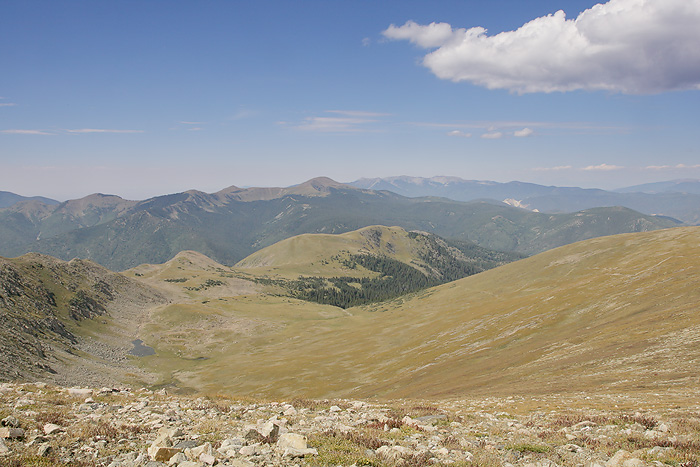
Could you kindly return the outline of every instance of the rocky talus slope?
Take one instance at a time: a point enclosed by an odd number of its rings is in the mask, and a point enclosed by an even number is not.
[[[176,396],[142,389],[113,388],[93,389],[63,388],[42,383],[24,384],[0,384],[0,466],[177,466],[181,467],[289,465],[349,466],[354,465],[389,466],[462,465],[627,467],[660,466],[695,467],[700,465],[700,417],[697,392],[613,396],[591,395],[465,399],[445,401],[413,401],[373,402],[353,400],[295,400],[272,402],[263,400]]]
[[[0,356],[0,381],[29,380],[45,380],[64,385],[81,384],[103,385],[128,379],[124,374],[138,374],[139,370],[133,367],[126,356],[139,325],[151,307],[168,302],[161,294],[140,283],[108,270],[90,261],[77,259],[66,262],[44,255],[31,253],[15,259],[0,258]],[[96,324],[116,323],[107,333],[99,331]]]

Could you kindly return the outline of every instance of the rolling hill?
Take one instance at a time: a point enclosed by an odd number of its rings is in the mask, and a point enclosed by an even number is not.
[[[427,231],[451,240],[468,241],[489,249],[531,254],[587,238],[618,233],[652,230],[678,225],[674,220],[645,215],[623,208],[597,208],[578,213],[553,215],[532,212],[498,203],[486,202],[463,203],[442,198],[408,198],[388,192],[359,189],[324,178],[320,178],[289,188],[229,188],[213,194],[192,191],[158,197],[139,202],[127,201],[115,196],[97,195],[64,203],[56,207],[22,203],[0,211],[0,255],[11,257],[34,251],[67,260],[75,257],[88,258],[114,270],[124,270],[142,263],[163,263],[185,249],[198,251],[225,265],[232,265],[254,252],[284,239],[305,233],[343,233],[371,225],[399,226],[407,230]]]
[[[402,259],[428,271],[409,235],[396,228],[375,227],[337,236],[303,236],[281,242],[242,261],[232,269],[195,252],[183,252],[164,264],[145,264],[119,275],[87,261],[64,262],[36,254],[1,262],[0,287],[4,351],[14,357],[5,361],[0,378],[39,378],[52,372],[65,376],[63,368],[83,368],[71,376],[87,378],[110,367],[109,376],[176,390],[289,398],[306,397],[450,398],[471,395],[529,395],[594,391],[598,393],[628,393],[679,390],[700,385],[697,369],[700,359],[700,317],[695,309],[700,296],[700,227],[687,227],[595,238],[551,250],[462,279],[378,303],[344,309],[293,298],[275,283],[259,282],[259,278],[291,278],[301,274],[334,277],[346,266],[349,274],[372,275],[372,271],[348,267],[339,256],[372,251]],[[132,339],[140,338],[155,354],[126,358]],[[11,364],[22,361],[21,372]]]
[[[700,228],[679,228],[646,233],[619,235],[589,240],[553,250],[450,283],[385,302],[342,310],[268,293],[197,299],[160,308],[142,328],[142,338],[158,352],[141,360],[144,368],[161,373],[161,384],[190,390],[290,397],[444,397],[493,394],[535,394],[584,391],[629,392],[690,387],[699,384],[696,368],[700,360],[700,317],[694,310],[699,297],[700,267],[695,259],[700,252]]]

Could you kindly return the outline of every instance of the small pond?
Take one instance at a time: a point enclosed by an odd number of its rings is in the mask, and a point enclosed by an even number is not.
[[[156,354],[155,353],[155,350],[151,347],[143,344],[143,340],[137,339],[132,341],[134,348],[129,351],[129,355],[134,355],[138,357],[142,357]]]

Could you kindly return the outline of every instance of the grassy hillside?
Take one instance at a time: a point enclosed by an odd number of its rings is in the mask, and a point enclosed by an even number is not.
[[[142,329],[142,338],[158,352],[139,361],[146,368],[161,373],[160,384],[214,392],[315,397],[342,396],[365,397],[445,397],[469,394],[526,394],[579,391],[616,392],[690,387],[699,384],[697,366],[700,362],[700,316],[696,311],[700,287],[700,228],[681,228],[600,238],[563,247],[448,284],[383,303],[346,310],[268,294],[251,294],[195,300],[159,308]]]
[[[451,244],[432,234],[421,232],[407,232],[399,227],[372,226],[341,235],[306,234],[287,239],[253,254],[237,264],[237,268],[255,275],[259,283],[279,285],[291,297],[347,308],[353,306],[385,300],[471,275],[522,258],[522,255],[492,251],[464,242]]]

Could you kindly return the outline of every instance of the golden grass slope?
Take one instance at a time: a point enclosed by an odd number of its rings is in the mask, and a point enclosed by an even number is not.
[[[700,228],[693,227],[599,238],[570,245],[394,301],[346,310],[263,294],[197,299],[156,310],[142,330],[142,338],[158,352],[139,361],[147,368],[161,373],[161,384],[202,391],[286,397],[443,397],[490,394],[537,394],[561,392],[643,392],[667,389],[679,390],[700,385],[698,368],[700,363]]]
[[[286,277],[295,277],[299,275],[336,276],[374,276],[378,274],[363,268],[351,269],[342,264],[342,260],[347,259],[349,255],[370,254],[389,257],[424,269],[425,265],[419,258],[419,253],[422,246],[421,242],[410,238],[407,232],[401,227],[371,226],[342,234],[305,234],[286,239],[256,252],[239,262],[235,267],[257,275],[278,275]]]

